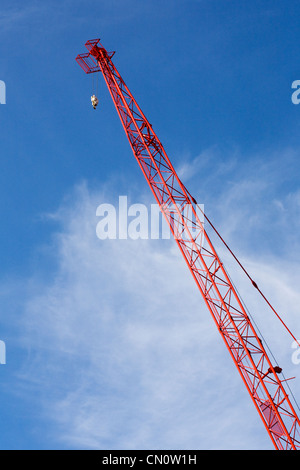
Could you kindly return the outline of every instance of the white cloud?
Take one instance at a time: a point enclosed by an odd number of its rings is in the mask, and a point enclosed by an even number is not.
[[[55,440],[73,448],[137,449],[197,449],[272,448],[269,439],[196,287],[173,241],[125,240],[99,240],[96,235],[96,210],[99,204],[114,200],[107,191],[92,193],[85,184],[78,188],[52,217],[60,227],[49,250],[56,256],[57,268],[54,276],[31,280],[31,293],[27,302],[24,329],[25,343],[31,353],[20,375],[24,384],[40,392],[40,409],[54,425]],[[251,244],[245,244],[241,259],[252,276],[291,329],[297,334],[300,270],[293,256],[283,258],[274,245],[269,251],[256,253]],[[292,364],[292,340],[249,282],[220,246],[220,254],[242,296],[286,376],[297,375],[299,366]],[[249,195],[255,194],[258,208],[266,194],[267,182],[262,178],[254,178],[252,174],[221,196],[215,207],[216,211],[223,209],[226,214],[219,227],[229,245],[234,246],[245,223],[249,223]],[[286,216],[297,207],[298,196],[296,192],[279,197]],[[257,213],[259,230],[263,225],[259,219],[269,211],[263,205],[261,213]],[[299,248],[292,231],[286,241],[293,240],[298,254]],[[283,227],[286,219],[278,219],[278,227]],[[273,204],[273,210],[283,212],[277,205]],[[299,383],[294,382],[295,389],[299,392]]]
[[[264,448],[270,445],[257,415],[230,359],[226,354],[222,341],[204,304],[173,242],[119,240],[101,241],[96,238],[96,208],[104,199],[104,194],[93,194],[83,185],[78,189],[71,204],[64,204],[54,217],[62,225],[50,252],[57,254],[57,273],[45,282],[36,280],[35,294],[28,299],[24,321],[23,336],[30,355],[20,374],[20,378],[30,392],[37,391],[41,398],[39,409],[54,426],[54,438],[72,448],[144,449],[245,448]]]

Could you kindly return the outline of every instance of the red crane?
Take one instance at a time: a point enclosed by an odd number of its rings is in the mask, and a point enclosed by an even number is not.
[[[285,380],[279,378],[281,368],[273,364],[267,353],[262,340],[257,333],[247,312],[198,215],[197,210],[197,203],[180,180],[155,132],[138,105],[112,61],[114,52],[108,52],[97,39],[88,41],[85,45],[88,52],[77,56],[76,60],[86,73],[102,72],[135,157],[169,226],[172,233],[221,335],[273,443],[276,450],[300,450],[300,422],[286,390]],[[254,286],[259,290],[255,282],[250,278]]]

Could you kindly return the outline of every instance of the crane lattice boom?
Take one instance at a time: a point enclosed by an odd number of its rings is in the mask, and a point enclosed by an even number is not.
[[[196,203],[180,180],[155,132],[138,105],[112,61],[113,53],[107,52],[98,39],[86,42],[88,52],[77,56],[76,60],[86,73],[102,72],[135,157],[168,224],[182,254],[235,364],[259,414],[276,449],[281,450],[300,450],[300,422],[285,389],[283,381],[279,379],[280,368],[272,364],[261,340],[256,332],[248,315],[204,227],[197,214]]]

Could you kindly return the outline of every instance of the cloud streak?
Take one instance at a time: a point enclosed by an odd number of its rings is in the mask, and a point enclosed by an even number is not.
[[[96,210],[99,204],[114,199],[107,189],[95,193],[84,184],[79,186],[58,211],[49,217],[59,225],[49,250],[56,260],[55,274],[29,280],[34,287],[27,299],[23,324],[23,340],[31,355],[18,376],[30,391],[39,391],[41,411],[54,425],[53,440],[71,448],[106,449],[197,449],[272,448],[261,422],[245,390],[197,289],[172,240],[99,240],[96,235]],[[299,267],[290,258],[280,259],[275,248],[271,255],[254,257],[248,245],[242,258],[258,283],[279,309],[283,311],[291,328],[298,328],[297,306],[300,302],[297,286],[300,279]],[[222,248],[220,253],[251,312],[255,312],[255,320],[275,349],[288,376],[293,372],[291,342],[252,287]],[[233,206],[231,216],[236,218],[235,229],[226,231],[230,242],[234,242],[247,207],[247,192],[254,194],[251,181],[243,185],[244,196],[237,201],[238,188],[234,186],[222,201],[226,208]],[[287,212],[298,205],[296,192],[280,199]],[[257,180],[255,194],[264,195],[265,182]]]

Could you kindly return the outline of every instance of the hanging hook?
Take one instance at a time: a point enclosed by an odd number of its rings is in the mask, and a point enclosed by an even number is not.
[[[96,109],[99,103],[99,101],[97,97],[95,96],[97,95],[92,95],[91,98],[92,105],[94,109]]]

